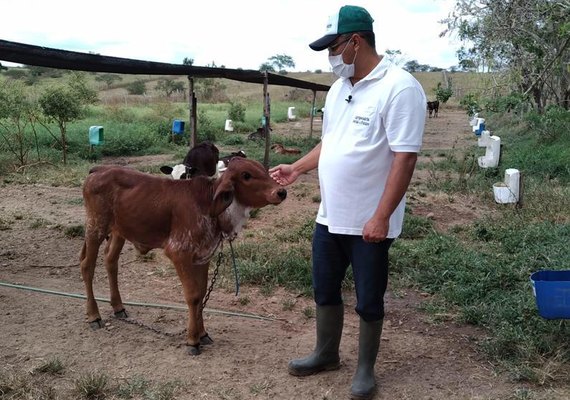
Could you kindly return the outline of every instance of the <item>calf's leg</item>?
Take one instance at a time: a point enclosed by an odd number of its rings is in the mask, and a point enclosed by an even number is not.
[[[86,306],[86,310],[88,321],[92,329],[98,329],[104,326],[103,325],[94,294],[93,287],[93,278],[96,265],[98,250],[103,239],[99,239],[97,236],[86,233],[85,239],[81,253],[80,260],[80,265],[82,277],[85,286],[87,299]]]
[[[188,308],[187,350],[188,354],[193,355],[199,355],[201,351],[200,348],[200,336],[207,336],[203,325],[202,308],[202,300],[206,291],[207,281],[208,264],[202,265],[192,265],[192,254],[180,254],[170,251],[166,251],[166,255],[170,258],[174,265],[183,287],[183,292]]]
[[[115,233],[110,235],[105,248],[105,256],[104,261],[108,276],[110,291],[110,300],[115,316],[119,318],[127,318],[128,316],[123,305],[118,286],[118,262],[120,254],[125,242],[125,238],[122,237]]]

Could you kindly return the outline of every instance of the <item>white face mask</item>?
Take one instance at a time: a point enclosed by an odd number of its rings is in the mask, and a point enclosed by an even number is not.
[[[355,70],[354,61],[356,57],[356,54],[351,64],[345,64],[343,60],[343,54],[347,47],[350,42],[349,40],[345,46],[345,47],[341,53],[335,56],[329,56],[329,62],[333,70],[333,73],[340,77],[349,78],[353,77]]]

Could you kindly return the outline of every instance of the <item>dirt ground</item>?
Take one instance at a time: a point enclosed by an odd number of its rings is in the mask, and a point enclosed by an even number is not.
[[[287,360],[307,354],[314,346],[315,318],[308,318],[306,309],[313,307],[312,300],[280,289],[268,294],[259,288],[242,285],[238,298],[234,294],[233,282],[226,282],[212,292],[205,317],[206,326],[215,343],[205,348],[199,357],[188,356],[183,345],[186,315],[179,281],[166,259],[156,250],[154,259],[140,260],[130,245],[124,247],[120,272],[120,285],[124,301],[176,305],[182,309],[168,309],[128,306],[129,315],[141,325],[129,324],[112,318],[110,305],[100,301],[99,305],[107,326],[92,332],[85,320],[84,299],[37,292],[34,288],[83,295],[84,291],[77,260],[82,243],[81,238],[68,238],[59,227],[82,225],[84,216],[80,188],[3,184],[0,191],[0,372],[28,371],[54,357],[60,359],[66,368],[63,376],[52,378],[61,398],[75,398],[70,392],[74,380],[89,372],[104,371],[116,384],[138,375],[157,383],[179,380],[183,385],[178,394],[178,399],[346,399],[357,360],[358,317],[355,313],[353,293],[346,293],[346,318],[341,347],[342,366],[339,370],[303,378],[288,376],[286,368]],[[435,325],[417,307],[426,299],[420,292],[389,290],[386,296],[386,320],[376,371],[379,388],[378,399],[516,399],[526,389],[497,372],[476,350],[477,341],[485,335],[483,331],[449,322]],[[416,171],[410,196],[413,212],[432,218],[438,229],[446,230],[455,224],[466,223],[491,210],[473,206],[473,198],[453,198],[436,194],[416,195],[430,177],[427,169]],[[437,150],[471,145],[475,140],[465,114],[461,111],[442,108],[438,118],[427,119],[424,152],[437,157]],[[295,196],[300,189],[318,194],[317,175],[313,171],[289,188],[290,195],[284,203],[250,221],[240,239],[250,230],[271,232],[272,225],[300,212],[315,214],[317,206],[309,195]],[[96,271],[95,290],[98,297],[109,297],[104,268],[100,263]],[[536,398],[563,399],[568,393],[531,387]],[[280,129],[300,130],[308,121],[281,124]],[[130,164],[164,160],[139,157],[123,161]],[[20,288],[3,285],[7,283],[26,287]],[[225,311],[248,315],[228,315]],[[428,162],[429,156],[423,156],[421,162]]]

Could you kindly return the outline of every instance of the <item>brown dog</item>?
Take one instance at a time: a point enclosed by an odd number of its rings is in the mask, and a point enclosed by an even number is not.
[[[201,303],[206,293],[209,263],[223,237],[234,238],[241,229],[252,208],[260,208],[270,204],[279,204],[286,198],[287,192],[270,177],[262,164],[253,160],[237,157],[231,160],[225,173],[215,181],[200,176],[189,180],[174,180],[143,173],[129,168],[109,166],[94,167],[84,183],[83,194],[86,211],[85,239],[80,258],[81,271],[87,294],[87,316],[92,328],[97,329],[103,326],[93,290],[93,280],[98,251],[102,242],[107,239],[104,260],[110,286],[111,302],[115,315],[120,318],[127,318],[119,291],[117,278],[118,261],[125,239],[129,241],[143,254],[155,248],[162,248],[175,267],[182,284],[185,298],[188,308],[188,325],[187,348],[189,354],[196,355],[200,353],[200,344],[208,344],[212,342],[204,328]]]
[[[285,147],[280,143],[276,143],[271,146],[271,148],[275,153],[282,154],[300,154],[301,150],[296,148],[286,147]]]

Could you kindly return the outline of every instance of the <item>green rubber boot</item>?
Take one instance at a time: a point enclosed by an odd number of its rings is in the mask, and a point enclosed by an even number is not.
[[[334,370],[340,367],[339,347],[343,328],[344,306],[343,304],[336,306],[317,306],[316,311],[316,332],[317,334],[315,350],[308,356],[304,358],[291,360],[288,365],[288,371],[291,375],[298,376],[305,376],[324,371]]]
[[[376,391],[376,385],[374,373],[374,368],[379,348],[381,333],[382,333],[383,319],[377,321],[367,322],[361,318],[360,321],[359,346],[358,364],[357,369],[352,381],[351,394],[351,399],[356,400],[367,400],[372,398]]]

